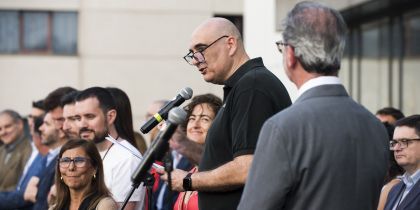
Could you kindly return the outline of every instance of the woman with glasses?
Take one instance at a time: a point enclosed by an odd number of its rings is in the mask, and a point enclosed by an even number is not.
[[[221,99],[216,96],[212,94],[201,95],[195,96],[189,104],[185,108],[187,112],[187,121],[185,125],[187,138],[192,141],[202,145],[205,143],[206,136],[209,129],[217,113],[222,105]],[[180,193],[176,202],[174,206],[174,210],[198,210],[198,198],[197,191],[187,191]],[[197,171],[197,165],[190,171],[190,175],[191,174]]]
[[[94,143],[92,142],[80,139],[70,140],[61,148],[58,158],[58,163],[56,167],[55,184],[57,192],[56,200],[50,208],[50,210],[90,210],[95,209],[102,210],[115,210],[119,208],[116,203],[112,198],[109,191],[105,185],[102,161],[99,153]]]

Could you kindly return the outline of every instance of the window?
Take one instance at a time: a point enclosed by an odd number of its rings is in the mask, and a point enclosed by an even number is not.
[[[418,81],[419,74],[418,67],[420,63],[420,4],[413,0],[403,1],[389,1],[373,0],[346,9],[341,12],[348,25],[350,31],[346,48],[344,60],[347,65],[342,65],[344,71],[349,79],[348,86],[353,97],[373,112],[386,106],[392,106],[401,109],[407,116],[419,112],[420,108],[420,95],[417,93],[420,88]]]
[[[15,53],[19,51],[19,17],[18,12],[12,11],[0,11],[0,52],[3,53]]]
[[[77,53],[77,12],[71,12],[27,11],[0,11],[0,53],[8,54],[19,53],[35,53],[58,54],[62,54],[73,55]]]

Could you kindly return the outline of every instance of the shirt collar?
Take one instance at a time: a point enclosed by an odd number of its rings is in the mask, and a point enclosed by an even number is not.
[[[13,151],[17,146],[19,144],[23,141],[26,140],[25,137],[25,136],[23,133],[20,137],[13,142],[7,145],[5,145],[5,149],[7,153],[9,153]]]
[[[339,78],[335,76],[321,76],[309,80],[302,85],[298,91],[298,98],[305,92],[312,88],[323,85],[340,84],[342,84]]]
[[[264,66],[263,61],[261,57],[256,58],[252,59],[251,59],[247,61],[242,65],[225,81],[224,92],[224,99],[225,101],[228,94],[230,91],[241,78],[247,73],[257,67],[262,67]]]
[[[418,169],[415,173],[410,176],[406,171],[402,177],[402,179],[404,183],[405,184],[407,189],[410,189],[412,187],[419,181],[420,177],[420,169]]]
[[[56,158],[59,153],[59,152],[61,148],[61,147],[61,146],[54,149],[50,149],[48,154],[47,155],[47,164],[48,166],[50,162],[55,158]]]

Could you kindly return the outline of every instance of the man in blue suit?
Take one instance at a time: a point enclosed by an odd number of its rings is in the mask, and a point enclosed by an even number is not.
[[[44,171],[46,162],[46,157],[42,156],[42,154],[38,153],[34,160],[28,169],[27,173],[22,176],[15,190],[14,191],[0,192],[0,209],[4,210],[9,209],[32,209],[32,203],[24,200],[24,192],[29,181],[33,176],[41,177]]]
[[[385,206],[385,210],[416,210],[420,209],[420,135],[420,115],[412,115],[396,122],[393,140],[390,141],[390,148],[394,151],[394,155],[397,162],[406,172],[402,177],[402,181],[393,187],[389,193]]]
[[[47,197],[54,182],[56,159],[61,147],[68,139],[62,128],[63,122],[64,122],[63,113],[61,105],[61,98],[68,93],[74,91],[74,89],[70,87],[61,87],[51,92],[44,101],[44,105],[47,112],[44,118],[43,123],[40,128],[42,140],[42,144],[47,146],[49,148],[49,152],[46,157],[45,166],[46,167],[42,176],[35,176],[30,179],[24,194],[24,200],[34,203],[33,208],[34,210],[43,209],[48,209]]]
[[[177,198],[178,198],[179,192],[171,190],[168,186],[162,179],[158,179],[158,186],[157,190],[153,193],[153,205],[152,210],[172,210]],[[172,150],[173,168],[180,169],[186,171],[187,171],[191,170],[193,166],[187,158],[183,156],[179,153],[174,150]]]

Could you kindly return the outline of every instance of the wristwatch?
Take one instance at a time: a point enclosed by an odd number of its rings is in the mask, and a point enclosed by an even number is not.
[[[192,181],[191,177],[192,173],[188,173],[183,179],[183,187],[185,191],[192,191]]]

